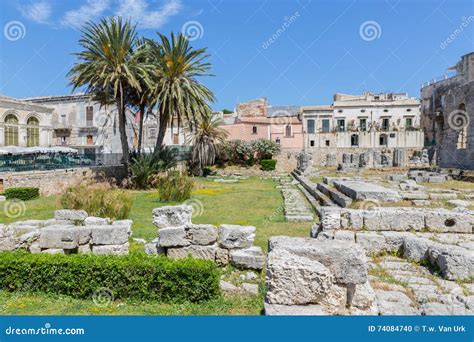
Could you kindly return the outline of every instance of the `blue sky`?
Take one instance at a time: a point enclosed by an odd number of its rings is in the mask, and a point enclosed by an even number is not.
[[[154,38],[156,30],[163,33],[186,31],[195,47],[208,47],[214,76],[203,80],[215,93],[217,98],[214,109],[233,108],[237,102],[266,96],[272,105],[306,105],[329,104],[335,92],[356,93],[367,91],[381,92],[385,91],[402,92],[418,97],[421,83],[443,74],[448,67],[455,64],[461,55],[474,51],[474,1],[453,0],[445,1],[417,0],[313,1],[186,0],[2,0],[0,6],[0,23],[3,34],[0,38],[0,94],[15,97],[58,95],[71,93],[66,74],[75,61],[72,53],[78,51],[79,27],[85,21],[111,15],[126,15],[138,23],[139,33]]]

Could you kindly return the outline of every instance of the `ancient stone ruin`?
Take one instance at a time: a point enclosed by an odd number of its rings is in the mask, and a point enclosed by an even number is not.
[[[230,263],[238,268],[259,270],[263,269],[265,258],[261,248],[253,245],[256,227],[224,224],[218,227],[208,224],[192,224],[192,207],[187,205],[179,205],[177,206],[166,206],[153,209],[153,223],[158,229],[158,238],[145,245],[146,254],[164,254],[171,258],[183,258],[189,256],[201,259],[211,260],[222,266]]]
[[[0,225],[0,251],[7,251],[24,250],[34,253],[65,254],[86,254],[90,253],[98,255],[124,255],[129,253],[129,237],[132,232],[131,228],[133,222],[129,220],[119,220],[113,221],[109,219],[89,216],[84,210],[55,210],[53,219],[45,220],[34,220],[20,221],[6,225]]]

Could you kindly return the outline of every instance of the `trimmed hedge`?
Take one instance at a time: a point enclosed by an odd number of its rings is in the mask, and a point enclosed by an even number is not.
[[[124,256],[64,255],[32,254],[23,252],[5,252],[0,254],[0,288],[9,291],[24,291],[60,294],[85,299],[92,298],[94,292],[101,288],[107,288],[111,290],[115,299],[130,298],[144,300],[152,300],[164,302],[198,302],[215,298],[219,295],[219,272],[216,265],[210,261],[188,258],[177,260],[169,259],[163,256],[156,257],[139,254]]]
[[[14,188],[9,188],[5,189],[4,194],[6,197],[6,199],[17,199],[25,201],[33,199],[39,197],[39,188],[35,187],[12,187]]]
[[[277,161],[278,160],[270,159],[263,159],[265,160],[261,160],[261,169],[264,171],[271,171],[275,170],[276,165]]]

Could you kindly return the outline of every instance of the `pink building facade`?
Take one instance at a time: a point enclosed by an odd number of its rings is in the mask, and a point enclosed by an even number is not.
[[[249,141],[261,139],[268,139],[280,144],[283,149],[302,149],[304,145],[304,134],[300,111],[299,107],[273,107],[269,106],[265,97],[260,99],[238,104],[235,116],[234,123],[221,126],[229,132],[228,140],[240,140]]]

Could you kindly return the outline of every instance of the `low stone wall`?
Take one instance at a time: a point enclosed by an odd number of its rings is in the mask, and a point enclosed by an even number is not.
[[[158,238],[145,245],[145,253],[150,254],[165,254],[171,258],[184,258],[188,256],[201,259],[211,260],[222,266],[230,263],[239,268],[261,270],[264,265],[264,255],[261,248],[253,245],[256,227],[224,224],[218,227],[208,224],[192,224],[192,207],[187,205],[178,206],[166,206],[153,209],[153,223],[158,229]]]
[[[102,166],[100,167],[87,167],[41,171],[11,172],[4,172],[0,173],[0,186],[4,189],[11,187],[28,186],[39,187],[42,195],[49,195],[62,193],[65,188],[76,184],[82,181],[105,181],[120,182],[126,176],[123,166]]]
[[[469,210],[456,211],[456,210],[424,208],[396,207],[382,207],[364,210],[330,207],[324,207],[320,209],[321,217],[320,224],[313,229],[313,235],[316,235],[318,231],[326,231],[342,229],[348,230],[389,231],[407,231],[430,232],[459,233],[472,234],[474,227],[474,212]]]
[[[75,254],[120,255],[129,254],[129,244],[128,240],[131,233],[132,220],[124,220],[111,221],[108,219],[88,216],[84,210],[56,210],[53,219],[47,220],[34,220],[20,221],[7,225],[0,225],[0,251],[26,250],[32,253],[69,254]]]

